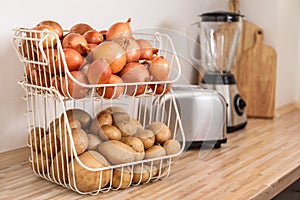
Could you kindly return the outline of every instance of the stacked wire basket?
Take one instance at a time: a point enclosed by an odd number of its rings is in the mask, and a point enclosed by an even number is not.
[[[38,176],[82,194],[96,194],[113,190],[117,190],[148,183],[153,181],[157,181],[169,175],[172,161],[181,154],[184,148],[185,140],[180,117],[171,87],[172,83],[177,81],[181,73],[180,64],[172,42],[168,35],[157,33],[151,34],[135,33],[133,37],[147,39],[152,46],[158,49],[159,55],[163,56],[169,61],[171,68],[168,81],[159,81],[111,84],[85,84],[78,81],[73,77],[67,66],[61,44],[57,35],[50,32],[21,28],[14,30],[13,45],[24,67],[24,79],[18,83],[25,89],[26,112],[28,124],[28,145],[30,149],[30,155],[29,159],[33,172]],[[124,112],[143,129],[153,122],[162,122],[170,129],[172,138],[181,142],[180,150],[172,154],[150,158],[143,157],[138,159],[132,159],[125,154],[123,162],[112,162],[99,152],[96,144],[90,141],[94,138],[92,131],[93,122],[104,110],[112,112]],[[66,91],[64,95],[59,89],[65,84],[69,84],[68,81],[73,81],[88,92],[84,97],[75,98]],[[116,98],[113,96],[106,98],[95,91],[99,88],[105,89],[124,87],[123,93]],[[58,71],[49,77],[46,73],[55,58],[51,54],[55,48],[63,62],[55,67]],[[147,90],[137,96],[135,91],[130,96],[125,92],[129,89],[136,91],[140,85],[146,86]],[[82,131],[89,135],[87,145],[78,145],[78,141],[82,141]],[[55,46],[49,42],[48,37],[56,37],[57,44]],[[65,82],[57,81],[63,76],[68,77]],[[168,102],[165,93],[169,89]],[[29,66],[37,70],[28,70]],[[119,156],[115,155],[112,159]]]

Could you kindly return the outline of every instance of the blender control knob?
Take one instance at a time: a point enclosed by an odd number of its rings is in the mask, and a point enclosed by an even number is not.
[[[235,94],[234,101],[234,106],[237,113],[237,114],[241,116],[244,112],[245,111],[246,103],[238,93],[236,96]]]

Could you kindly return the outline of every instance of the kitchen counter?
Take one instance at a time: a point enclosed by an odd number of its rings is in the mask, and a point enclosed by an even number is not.
[[[228,142],[219,149],[210,150],[206,149],[201,150],[197,149],[187,151],[181,156],[173,162],[170,176],[159,181],[119,191],[111,191],[107,193],[101,193],[96,196],[80,195],[72,191],[42,179],[34,175],[28,162],[29,148],[18,149],[0,154],[0,183],[1,187],[0,194],[0,199],[111,199],[144,199],[205,199],[209,200],[220,199],[228,199],[232,200],[237,199],[269,199],[273,197],[300,177],[300,109],[293,105],[289,105],[277,111],[277,116],[273,119],[249,119],[247,127],[244,129],[227,135]]]

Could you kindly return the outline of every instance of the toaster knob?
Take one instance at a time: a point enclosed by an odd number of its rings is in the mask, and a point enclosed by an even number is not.
[[[237,114],[241,116],[244,112],[245,111],[246,103],[238,93],[236,96],[235,94],[234,101],[234,106],[237,113]]]

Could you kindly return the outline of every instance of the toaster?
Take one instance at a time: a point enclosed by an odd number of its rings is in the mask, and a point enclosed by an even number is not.
[[[216,148],[220,148],[222,143],[226,143],[227,141],[226,135],[227,125],[227,108],[225,99],[217,91],[203,88],[203,87],[196,85],[173,85],[172,87],[173,93],[167,94],[166,102],[164,103],[168,104],[169,103],[171,95],[174,95],[177,106],[178,112],[180,116],[187,146],[187,147],[191,148],[196,147],[207,146]]]

